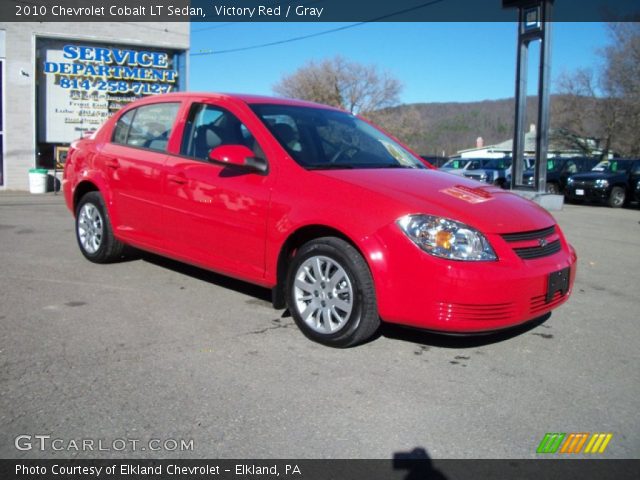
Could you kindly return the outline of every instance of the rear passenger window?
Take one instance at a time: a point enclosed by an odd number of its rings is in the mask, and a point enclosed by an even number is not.
[[[161,103],[151,105],[143,106],[128,112],[119,119],[114,131],[113,142],[159,151],[166,151],[168,141],[180,104],[178,103]]]
[[[116,125],[113,137],[113,142],[123,144],[127,142],[126,141],[132,119],[135,114],[136,110],[134,109],[124,114],[118,121]]]

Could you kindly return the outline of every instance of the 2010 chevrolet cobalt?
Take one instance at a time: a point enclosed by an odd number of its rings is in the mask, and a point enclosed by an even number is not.
[[[127,244],[273,289],[273,304],[278,308],[288,307],[300,330],[311,339],[327,345],[345,347],[364,342],[376,332],[381,320],[431,330],[461,333],[490,331],[510,327],[539,317],[568,300],[575,276],[576,255],[551,215],[537,205],[501,189],[428,168],[412,152],[364,120],[334,108],[306,102],[253,96],[184,93],[155,96],[134,102],[109,119],[94,135],[74,142],[66,161],[63,185],[66,202],[76,219],[76,234],[81,253],[92,262],[101,263],[118,260]]]

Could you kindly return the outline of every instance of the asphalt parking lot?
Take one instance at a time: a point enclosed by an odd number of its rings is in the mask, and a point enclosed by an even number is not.
[[[146,254],[105,267],[84,260],[75,243],[73,221],[60,196],[2,192],[0,202],[0,458],[392,458],[394,454],[423,447],[432,458],[532,458],[545,432],[609,432],[614,435],[602,458],[640,458],[640,334],[640,210],[571,205],[554,214],[579,255],[578,275],[572,299],[540,324],[513,333],[477,338],[451,338],[387,327],[379,339],[347,351],[332,349],[307,341],[289,318],[270,306],[268,291]],[[102,440],[110,450],[76,451],[70,441]],[[49,435],[62,450],[40,449],[34,435]],[[21,435],[31,435],[32,448],[16,449],[15,438]],[[142,448],[156,438],[165,449],[131,449],[133,439]],[[182,452],[169,440],[184,440],[193,447]],[[120,452],[116,439],[127,440],[127,448]]]

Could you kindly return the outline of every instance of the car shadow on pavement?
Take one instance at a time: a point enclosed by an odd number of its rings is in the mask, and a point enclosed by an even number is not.
[[[551,312],[521,325],[507,329],[494,332],[470,334],[448,334],[437,332],[433,332],[411,328],[393,324],[383,323],[378,335],[390,339],[413,343],[428,346],[455,349],[473,348],[492,344],[505,341],[530,331],[540,326],[551,317]]]
[[[204,269],[146,252],[137,251],[131,254],[131,259],[140,259],[147,262],[209,283],[218,286],[271,303],[271,290],[266,288],[262,287],[229,277]]]
[[[495,332],[466,335],[458,335],[433,332],[387,323],[382,323],[380,330],[370,341],[374,341],[380,337],[423,345],[454,349],[472,348],[501,342],[525,333],[543,324],[552,315],[549,313],[545,315],[518,326]],[[249,296],[271,305],[271,290],[266,288],[212,272],[208,270],[139,250],[133,250],[126,255],[127,260],[142,260],[150,263],[199,280]],[[291,316],[286,308],[282,313],[282,318]]]

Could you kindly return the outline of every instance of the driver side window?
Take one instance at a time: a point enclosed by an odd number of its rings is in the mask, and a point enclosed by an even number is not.
[[[224,109],[216,106],[207,104],[195,103],[191,107],[185,128],[180,152],[182,155],[205,161],[209,161],[209,154],[212,149],[222,145],[244,145],[251,149],[258,156],[263,156],[262,151],[249,130],[236,116]]]

